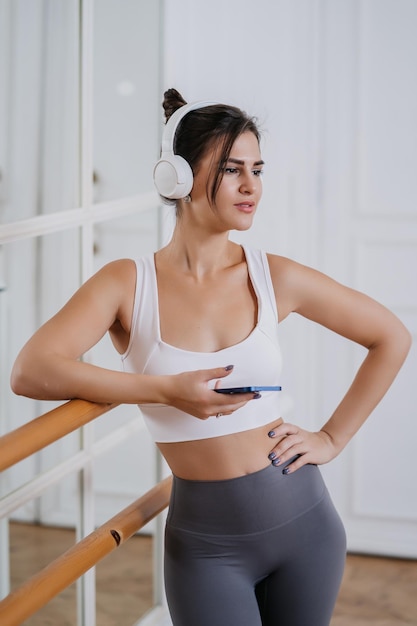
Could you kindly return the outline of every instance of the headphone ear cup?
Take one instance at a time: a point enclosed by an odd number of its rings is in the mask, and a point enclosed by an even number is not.
[[[162,154],[160,160],[155,164],[153,175],[155,186],[159,194],[164,197],[171,199],[178,199],[183,198],[189,194],[193,186],[193,172],[188,162],[181,156],[170,153]]]

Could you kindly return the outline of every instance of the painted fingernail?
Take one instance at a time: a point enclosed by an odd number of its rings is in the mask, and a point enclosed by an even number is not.
[[[262,397],[260,393],[259,392],[256,392],[255,394],[254,392],[253,399],[258,399]]]
[[[290,474],[291,471],[290,468],[287,467],[283,469],[282,472],[285,476],[286,475]]]
[[[269,459],[272,460],[276,458],[277,458],[276,455],[276,453],[275,452],[271,452],[268,456]]]
[[[272,461],[272,465],[277,466],[280,464],[280,460],[281,459],[277,458]]]
[[[229,365],[225,367],[226,372],[227,371],[231,371],[234,367],[234,365]]]
[[[268,436],[271,438],[273,438],[275,436],[275,432],[276,431],[272,430],[268,432]]]

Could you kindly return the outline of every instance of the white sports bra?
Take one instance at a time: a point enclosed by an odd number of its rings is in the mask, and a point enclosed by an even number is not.
[[[168,344],[161,339],[158,302],[157,279],[153,253],[137,260],[137,281],[130,339],[127,350],[122,356],[123,371],[151,375],[171,375],[186,371],[234,365],[233,372],[222,381],[222,387],[242,386],[279,385],[282,360],[278,339],[278,324],[276,303],[267,259],[264,252],[243,247],[250,277],[258,302],[258,315],[257,324],[248,337],[239,343],[218,351],[209,353],[184,350]],[[160,404],[143,404],[139,405],[150,433],[155,442],[177,442],[210,438],[248,430],[267,424],[280,416],[279,392],[262,392],[262,398],[251,401],[230,415],[217,419],[213,416],[204,421],[173,407]],[[216,380],[212,380],[208,386],[214,387]]]

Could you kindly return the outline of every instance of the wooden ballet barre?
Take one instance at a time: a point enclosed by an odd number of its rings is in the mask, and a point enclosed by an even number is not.
[[[35,575],[29,579],[0,602],[0,623],[9,626],[17,626],[30,616],[41,608],[60,592],[66,588],[104,557],[123,543],[159,513],[168,505],[171,489],[172,476],[170,476],[159,483],[141,497],[93,532],[64,553]]]
[[[117,406],[117,404],[100,404],[82,400],[76,399],[67,402],[12,431],[0,437],[0,471],[4,470],[66,435],[70,433]]]

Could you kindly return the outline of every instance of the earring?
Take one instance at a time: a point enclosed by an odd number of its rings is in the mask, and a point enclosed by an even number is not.
[[[191,201],[191,197],[189,193],[188,195],[183,198],[183,201],[186,203],[190,203]]]

